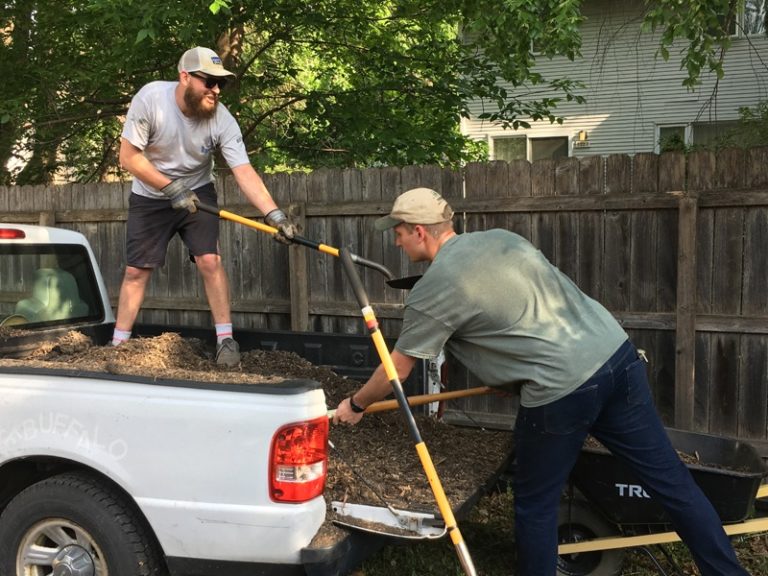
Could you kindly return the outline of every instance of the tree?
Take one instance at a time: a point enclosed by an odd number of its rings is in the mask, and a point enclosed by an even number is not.
[[[0,160],[4,166],[15,152],[27,160],[25,169],[14,175],[17,182],[44,182],[65,168],[72,179],[98,180],[114,169],[120,119],[137,89],[150,80],[175,79],[177,58],[185,49],[198,44],[216,48],[240,78],[223,100],[238,117],[251,155],[260,167],[368,166],[377,164],[454,163],[482,157],[482,151],[459,133],[459,121],[472,97],[485,97],[500,104],[492,118],[515,124],[522,118],[555,120],[554,107],[559,98],[571,98],[573,83],[562,79],[551,82],[531,73],[530,39],[547,36],[554,52],[575,54],[578,50],[578,1],[506,2],[492,12],[480,1],[278,0],[207,1],[150,3],[136,0],[4,0],[0,28],[4,52],[0,68],[6,81],[0,87]],[[498,86],[497,75],[526,93],[532,85],[546,88],[546,96],[531,100],[516,99]],[[460,25],[474,38],[461,40]]]
[[[152,3],[144,0],[0,0],[0,43],[2,47],[0,101],[0,182],[45,183],[58,173],[79,181],[99,180],[118,170],[116,156],[121,121],[135,92],[149,80],[175,80],[178,57],[188,48],[198,44],[215,48],[239,78],[221,99],[239,119],[251,158],[260,169],[298,169],[334,166],[404,165],[414,163],[455,164],[484,157],[483,147],[460,134],[459,125],[473,99],[482,98],[487,104],[485,118],[513,128],[537,120],[557,122],[556,104],[565,99],[578,99],[578,84],[567,78],[544,78],[536,71],[532,45],[545,46],[543,57],[558,55],[574,58],[579,52],[580,0],[507,0],[491,3],[479,0],[172,0]],[[649,1],[649,20],[655,27],[676,19],[671,9],[679,0]],[[702,9],[710,12],[727,0],[701,0]],[[708,54],[713,45],[690,41],[692,50]],[[14,155],[20,159],[16,173],[4,169]],[[671,38],[690,32],[691,26],[676,26]],[[690,67],[694,76],[702,70]]]

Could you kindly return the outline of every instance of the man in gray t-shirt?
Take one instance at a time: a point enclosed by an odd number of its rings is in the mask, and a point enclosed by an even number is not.
[[[519,576],[552,576],[556,575],[560,495],[588,434],[592,434],[633,470],[647,492],[664,507],[681,537],[688,546],[703,576],[747,575],[739,563],[717,515],[672,446],[651,399],[645,365],[620,325],[602,305],[587,296],[523,237],[502,229],[456,235],[452,224],[453,210],[436,191],[418,187],[397,197],[390,214],[376,221],[377,230],[394,229],[396,244],[414,261],[429,261],[430,266],[406,299],[402,331],[390,356],[400,381],[406,378],[419,358],[433,358],[444,348],[489,386],[521,388],[521,405],[515,421],[515,535]],[[338,405],[333,421],[356,425],[368,405],[387,396],[393,390],[385,370],[380,365],[365,385]]]
[[[264,214],[266,222],[277,229],[276,240],[289,243],[296,229],[275,203],[260,177],[251,165],[236,120],[219,101],[220,91],[234,74],[225,69],[219,56],[209,48],[196,47],[183,54],[178,65],[178,80],[174,82],[150,82],[134,96],[123,127],[120,154],[120,165],[134,176],[129,204],[127,228],[127,265],[120,292],[115,329],[112,342],[116,346],[129,338],[144,297],[146,287],[153,269],[163,265],[169,241],[177,232],[185,244],[202,277],[217,335],[217,363],[231,367],[239,363],[239,347],[233,337],[228,281],[219,253],[219,220],[217,215],[197,210],[197,202],[216,205],[216,192],[213,185],[214,152],[219,151],[231,170],[240,189],[250,202]]]

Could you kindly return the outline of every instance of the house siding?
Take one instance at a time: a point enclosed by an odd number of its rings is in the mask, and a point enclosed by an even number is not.
[[[584,104],[563,102],[555,111],[564,118],[563,124],[552,124],[547,121],[534,122],[530,129],[511,130],[477,118],[483,112],[483,102],[477,101],[470,106],[471,117],[462,122],[462,131],[473,139],[490,141],[493,137],[523,135],[530,137],[568,136],[572,141],[580,129],[588,132],[589,148],[570,148],[573,156],[657,151],[656,126],[661,125],[687,125],[691,123],[738,120],[738,107],[754,106],[761,100],[768,99],[768,40],[765,36],[735,37],[724,59],[725,76],[718,83],[715,75],[707,72],[702,75],[702,83],[692,92],[682,85],[686,73],[680,67],[680,54],[684,44],[671,47],[669,62],[656,55],[659,45],[660,33],[640,32],[645,3],[633,0],[619,1],[598,0],[585,3],[582,30],[582,58],[572,62],[565,58],[542,59],[535,68],[547,78],[569,77],[585,84],[578,93],[587,98]],[[515,90],[507,84],[510,93]]]

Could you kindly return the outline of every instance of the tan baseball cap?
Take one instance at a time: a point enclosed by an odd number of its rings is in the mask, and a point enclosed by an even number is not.
[[[178,71],[195,72],[201,72],[207,75],[217,77],[235,76],[235,74],[227,70],[223,67],[222,60],[213,50],[199,46],[186,51],[182,56],[178,64]]]
[[[446,222],[452,218],[454,213],[447,201],[438,193],[431,189],[422,187],[409,190],[398,196],[394,203],[390,214],[375,221],[374,226],[376,230],[383,231],[403,223],[428,225]]]

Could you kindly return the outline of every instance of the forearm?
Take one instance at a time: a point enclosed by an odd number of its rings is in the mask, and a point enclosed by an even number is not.
[[[125,139],[121,140],[120,157],[120,165],[133,176],[147,185],[159,190],[166,186],[171,182],[170,178],[160,172],[144,155],[141,150],[137,148]]]
[[[367,382],[352,395],[356,405],[364,408],[375,402],[382,400],[392,392],[392,387],[384,369],[383,365],[379,365]]]
[[[344,399],[338,406],[334,414],[333,423],[343,422],[349,424],[355,424],[361,420],[363,416],[362,410],[371,404],[384,398],[392,392],[391,382],[383,366],[380,365],[365,385],[356,392],[349,398]],[[400,353],[395,350],[391,354],[391,358],[400,381],[407,379],[416,361],[415,358]],[[352,397],[354,401],[354,409],[351,403]]]
[[[377,368],[374,373],[364,386],[357,391],[353,396],[355,402],[358,406],[365,407],[375,402],[382,400],[392,392],[392,388],[390,380],[382,363]],[[404,355],[396,351],[392,351],[391,356],[398,378],[401,382],[409,376],[415,363],[415,358]]]
[[[239,188],[247,199],[252,204],[265,215],[278,207],[261,178],[251,165],[243,165],[234,168],[232,171]]]

